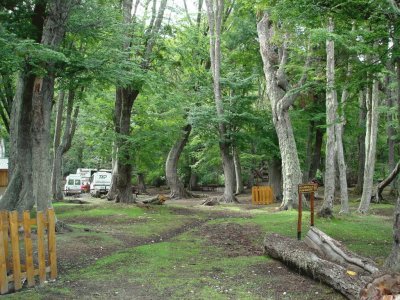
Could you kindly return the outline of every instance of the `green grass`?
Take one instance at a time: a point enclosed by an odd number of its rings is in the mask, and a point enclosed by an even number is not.
[[[235,223],[259,227],[262,233],[254,243],[261,245],[265,233],[276,232],[293,238],[297,237],[297,210],[277,212],[272,207],[261,207],[254,209],[242,206],[223,205],[217,208],[195,210],[195,215],[180,215],[163,206],[148,210],[134,206],[118,205],[106,203],[102,206],[89,204],[85,205],[58,203],[55,206],[58,217],[62,220],[71,221],[77,231],[58,236],[59,246],[77,242],[93,247],[101,245],[123,247],[123,242],[109,233],[112,231],[133,237],[155,237],[154,243],[117,251],[77,270],[62,275],[57,283],[11,295],[11,299],[46,299],[50,297],[71,298],[82,296],[82,292],[74,288],[65,286],[65,282],[77,282],[78,287],[90,287],[88,297],[98,290],[102,293],[120,291],[120,295],[130,296],[129,288],[135,287],[151,298],[190,299],[314,299],[316,291],[321,299],[343,299],[330,289],[315,282],[308,291],[298,291],[292,281],[289,285],[288,293],[284,294],[287,273],[273,272],[277,265],[274,261],[265,256],[227,256],[224,248],[210,245],[210,241],[195,228],[166,241],[160,241],[157,237],[195,220],[205,220],[211,211],[231,211],[233,217],[215,219],[205,224]],[[392,241],[392,220],[389,216],[393,206],[385,204],[371,206],[371,214],[342,216],[337,215],[332,219],[324,219],[316,218],[315,223],[318,228],[342,242],[351,250],[382,263],[390,250]],[[307,210],[303,214],[303,238],[309,228],[310,214]],[[97,229],[86,233],[82,228]],[[81,218],[89,223],[80,224]],[[114,219],[122,221],[108,223]],[[354,209],[356,203],[350,203]],[[274,275],[268,275],[269,269]],[[90,223],[91,218],[97,222]]]
[[[388,255],[391,248],[392,240],[392,219],[384,216],[372,215],[361,215],[354,213],[347,216],[341,216],[335,215],[333,219],[315,218],[315,226],[319,228],[334,238],[342,242],[351,250],[356,252],[361,255],[370,257],[380,262]],[[230,222],[234,222],[242,224],[256,224],[260,226],[264,232],[272,232],[295,238],[297,237],[297,224],[298,212],[294,210],[273,213],[257,214],[250,219],[236,218],[223,219],[212,221],[212,223]],[[309,228],[310,220],[310,212],[304,211],[302,219],[302,230],[303,238]],[[390,209],[390,205],[381,205],[372,205],[372,211],[379,209]],[[392,211],[394,206],[391,206]]]

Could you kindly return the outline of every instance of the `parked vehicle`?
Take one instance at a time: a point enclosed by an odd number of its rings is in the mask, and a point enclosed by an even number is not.
[[[112,177],[111,173],[107,172],[100,171],[95,173],[94,173],[91,178],[90,191],[91,195],[95,197],[99,197],[103,194],[107,194],[110,188]]]
[[[68,196],[74,194],[80,194],[81,192],[81,186],[82,182],[81,177],[79,174],[71,174],[66,177],[66,183],[64,187],[64,192],[66,196]]]
[[[81,178],[83,182],[90,182],[90,180],[92,176],[96,171],[97,173],[97,169],[82,168],[78,168],[76,172],[76,174],[80,174]]]

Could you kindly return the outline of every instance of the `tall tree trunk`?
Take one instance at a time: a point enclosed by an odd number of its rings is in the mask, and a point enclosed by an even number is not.
[[[145,174],[141,172],[139,172],[138,175],[138,193],[143,194],[147,193],[145,181]]]
[[[118,151],[115,166],[118,171],[115,184],[116,190],[116,194],[115,198],[116,202],[129,203],[135,202],[132,193],[132,186],[131,182],[132,176],[132,166],[131,149],[129,141],[131,121],[131,113],[133,104],[139,93],[139,92],[128,87],[117,87],[116,104],[116,110],[118,106],[121,111],[115,113],[117,117],[116,120],[118,129],[117,134],[116,144]]]
[[[337,97],[335,87],[335,67],[334,46],[334,42],[330,37],[326,41],[326,53],[327,57],[326,74],[327,85],[326,86],[326,108],[327,112],[326,115],[327,133],[326,150],[325,169],[324,184],[325,188],[324,193],[324,201],[318,215],[325,217],[329,217],[332,216],[333,212],[335,185],[335,126],[337,110]],[[332,18],[329,18],[328,23],[328,32],[333,33],[334,25]]]
[[[397,199],[397,204],[394,212],[393,233],[393,244],[391,252],[385,262],[385,268],[386,268],[394,272],[400,272],[400,198]]]
[[[244,192],[244,188],[242,174],[242,169],[240,159],[240,157],[237,149],[234,145],[233,150],[233,155],[235,171],[236,187],[236,194],[240,194]]]
[[[394,168],[396,164],[395,159],[395,138],[396,134],[393,122],[394,122],[393,114],[391,109],[394,105],[393,96],[394,92],[392,87],[393,79],[391,75],[386,75],[385,82],[386,105],[389,110],[387,113],[387,129],[388,161],[388,169],[390,174]],[[396,180],[393,180],[391,184],[392,190],[393,192],[396,188]],[[393,71],[395,70],[390,64],[388,70]]]
[[[54,145],[54,154],[52,172],[52,199],[55,201],[61,201],[63,198],[62,175],[62,168],[63,156],[70,148],[72,144],[72,140],[75,133],[76,127],[76,121],[78,116],[79,110],[79,106],[76,106],[74,111],[73,109],[75,100],[75,91],[70,88],[68,96],[67,109],[63,135],[62,140],[60,143],[61,133],[61,124],[58,123],[58,118],[62,117],[63,107],[63,100],[64,96],[60,95],[57,114],[55,134]],[[60,128],[56,127],[60,126]]]
[[[323,137],[324,133],[322,129],[317,126],[315,132],[315,139],[314,146],[313,155],[309,171],[309,175],[308,177],[309,179],[313,179],[316,177],[317,171],[320,166],[321,160],[321,152],[323,141]]]
[[[377,79],[374,79],[372,85],[372,96],[370,91],[367,94],[366,100],[367,114],[367,128],[365,142],[366,154],[365,158],[364,177],[363,191],[360,204],[357,210],[361,213],[365,213],[368,211],[370,203],[373,190],[373,178],[375,167],[377,134],[378,128],[378,123],[379,113],[378,109],[379,103],[379,83]]]
[[[210,55],[212,74],[213,79],[214,97],[218,119],[224,119],[224,112],[220,81],[221,57],[221,50],[220,46],[221,40],[221,32],[224,9],[224,0],[206,0],[207,13],[208,17],[210,37]],[[234,194],[235,188],[235,174],[234,163],[231,151],[232,140],[227,128],[227,124],[223,121],[219,121],[218,127],[220,140],[219,145],[223,167],[225,183],[224,195],[222,200],[228,203],[237,201]]]
[[[303,182],[307,182],[310,180],[309,176],[309,172],[311,167],[312,155],[313,145],[313,141],[315,129],[315,122],[314,120],[310,120],[309,125],[307,136],[306,154],[305,159],[304,166],[303,179],[302,177]]]
[[[129,143],[131,116],[133,104],[139,94],[139,86],[117,86],[116,90],[115,113],[114,117],[116,137],[115,146],[115,151],[116,155],[114,163],[112,182],[107,197],[108,200],[116,200],[116,202],[130,203],[135,201],[132,194],[132,186],[131,182],[132,174],[132,167],[130,143]],[[145,31],[145,42],[141,66],[142,70],[146,71],[150,67],[151,56],[155,42],[160,30],[167,2],[167,0],[161,0],[160,6],[158,12],[156,10],[156,1],[154,0],[151,20],[149,25]],[[132,25],[132,14],[133,0],[122,0],[122,13],[125,25]],[[127,35],[122,46],[123,50],[130,53],[130,42],[131,36]]]
[[[183,129],[182,135],[179,138],[174,144],[170,150],[166,162],[166,177],[168,185],[170,188],[170,197],[175,199],[186,198],[190,196],[190,195],[186,190],[178,175],[178,162],[183,150],[187,143],[189,138],[190,133],[192,128],[190,124],[187,124]]]
[[[348,93],[347,86],[345,86],[342,92],[341,101],[342,114],[339,118],[339,123],[338,121],[335,125],[336,150],[336,154],[340,187],[340,191],[341,207],[340,213],[345,214],[349,213],[348,195],[347,174],[347,167],[345,161],[344,151],[343,146],[343,130],[345,122],[346,122],[344,112],[345,105],[348,97]],[[351,72],[350,61],[346,78],[350,81]]]
[[[364,179],[365,155],[365,138],[366,132],[365,128],[366,120],[366,104],[364,92],[360,90],[359,95],[359,128],[360,132],[358,136],[358,160],[357,179],[357,183],[353,193],[358,194],[362,194],[363,185]]]
[[[50,122],[55,78],[54,69],[54,62],[41,62],[42,67],[48,71],[43,77],[36,77],[31,73],[28,64],[20,76],[13,109],[12,134],[16,134],[16,141],[12,143],[13,148],[12,153],[12,176],[8,187],[0,202],[0,208],[21,210],[26,209],[30,210],[36,204],[38,210],[45,210],[51,205],[50,198],[51,194],[50,161]],[[32,23],[41,33],[41,43],[47,47],[57,49],[65,35],[66,24],[73,1],[52,0],[47,2],[47,18],[44,18],[46,8],[45,3],[38,2],[35,6]]]
[[[282,164],[281,159],[275,158],[274,159],[270,161],[268,165],[269,185],[272,187],[275,198],[278,201],[282,200]]]
[[[53,201],[62,200],[63,198],[63,193],[58,195],[57,190],[57,183],[61,175],[62,178],[62,168],[61,157],[59,157],[57,149],[60,145],[61,141],[62,127],[62,122],[64,107],[64,102],[65,94],[64,90],[60,90],[59,94],[57,106],[55,126],[53,147],[54,151],[53,159],[52,176],[51,180],[52,190],[52,197]]]
[[[262,57],[264,73],[266,80],[266,90],[271,106],[273,118],[273,122],[277,133],[282,161],[283,191],[283,200],[281,204],[281,209],[287,209],[297,205],[298,197],[298,186],[301,182],[302,177],[296,144],[290,119],[289,113],[289,109],[294,102],[299,92],[295,92],[289,84],[286,77],[285,68],[288,56],[286,41],[278,51],[280,58],[278,70],[275,66],[279,63],[276,60],[275,45],[273,44],[274,32],[274,26],[267,12],[264,12],[263,17],[258,23],[257,28],[260,46],[260,52]],[[295,87],[301,87],[306,79],[305,72]],[[310,60],[307,57],[306,68]]]

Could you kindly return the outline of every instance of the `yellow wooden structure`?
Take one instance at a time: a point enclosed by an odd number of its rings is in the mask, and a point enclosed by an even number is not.
[[[274,199],[275,199],[272,187],[270,186],[253,186],[252,189],[252,204],[261,205],[266,205],[274,203]]]
[[[14,289],[16,291],[22,288],[22,282],[26,280],[28,287],[33,287],[36,283],[43,284],[46,280],[46,273],[49,273],[50,279],[55,279],[57,276],[56,239],[55,234],[55,215],[53,209],[49,209],[46,214],[38,211],[36,219],[31,219],[28,211],[23,212],[22,220],[19,220],[19,216],[17,211],[8,212],[4,211],[0,211],[0,293],[5,294],[9,292],[9,282],[14,282]],[[24,232],[20,234],[24,241],[24,254],[21,261],[20,244],[20,236],[19,229],[22,225]],[[31,227],[35,225],[37,232],[36,239],[32,239]],[[37,259],[34,259],[34,244],[37,245]],[[38,282],[34,279],[38,275]],[[46,263],[46,251],[48,259]],[[37,261],[37,267],[35,267],[35,261]]]

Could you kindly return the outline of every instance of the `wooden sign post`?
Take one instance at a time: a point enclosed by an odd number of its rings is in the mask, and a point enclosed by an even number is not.
[[[306,193],[311,195],[310,196],[310,204],[311,226],[314,226],[314,192],[317,191],[318,185],[316,184],[302,184],[298,185],[298,193],[299,197],[298,206],[298,219],[297,234],[298,240],[301,240],[301,232],[302,212],[302,194]]]

